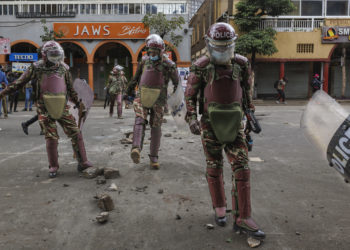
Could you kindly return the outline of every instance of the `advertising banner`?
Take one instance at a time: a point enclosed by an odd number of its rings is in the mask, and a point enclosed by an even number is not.
[[[185,91],[186,90],[188,75],[189,77],[189,67],[178,67],[178,70],[182,85],[183,90]]]
[[[322,29],[322,43],[326,44],[345,43],[350,43],[350,26],[332,26],[334,27],[327,26],[323,26]]]
[[[0,38],[0,54],[10,54],[11,52],[10,39],[8,38]]]
[[[24,62],[28,62],[37,61],[38,59],[38,54],[36,53],[11,53],[9,57],[10,62],[11,61]]]
[[[133,22],[128,23],[54,23],[53,28],[55,32],[62,32],[64,36],[58,39],[145,39],[149,34],[149,28],[145,28],[143,23]]]
[[[30,67],[31,63],[21,63],[13,62],[12,65],[12,72],[24,72]]]

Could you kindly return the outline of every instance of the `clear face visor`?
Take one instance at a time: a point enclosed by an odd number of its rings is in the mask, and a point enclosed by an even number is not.
[[[214,63],[223,64],[228,63],[233,56],[234,55],[235,47],[235,39],[233,39],[226,41],[216,41],[209,38],[207,38],[207,45],[209,53],[214,62]]]
[[[56,50],[51,50],[47,51],[47,57],[48,61],[52,62],[52,63],[56,64],[62,61],[63,61],[64,57],[64,51],[61,49],[54,49]]]

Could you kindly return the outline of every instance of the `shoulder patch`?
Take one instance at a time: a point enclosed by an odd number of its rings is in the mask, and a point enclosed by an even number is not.
[[[238,63],[238,64],[242,66],[247,64],[249,61],[247,58],[239,54],[235,54],[234,61]]]
[[[210,63],[210,59],[209,57],[205,55],[206,56],[203,56],[196,60],[193,64],[195,66],[201,67],[205,67]]]

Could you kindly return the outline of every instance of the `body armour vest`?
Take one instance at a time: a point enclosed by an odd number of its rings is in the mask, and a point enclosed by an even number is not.
[[[242,96],[242,89],[240,85],[239,77],[234,76],[233,67],[225,68],[227,67],[215,66],[215,73],[214,80],[208,82],[204,90],[204,96],[205,100],[204,105],[204,110],[209,116],[210,122],[217,138],[222,143],[232,143],[235,139],[241,126],[242,118],[243,114],[241,106]]]
[[[45,108],[46,108],[50,116],[54,119],[59,119],[63,114],[66,103],[66,96],[67,92],[65,80],[63,74],[62,76],[57,72],[50,73],[43,73],[40,85],[41,87],[41,95],[44,101]]]
[[[159,97],[161,92],[161,90],[165,83],[164,76],[162,71],[157,70],[157,68],[152,65],[145,65],[142,73],[139,86],[140,86],[141,98],[141,102],[144,107],[149,108],[153,107],[153,106]]]

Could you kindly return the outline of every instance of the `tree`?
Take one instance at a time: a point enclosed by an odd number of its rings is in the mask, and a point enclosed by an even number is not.
[[[43,43],[44,42],[54,40],[56,40],[58,38],[62,38],[64,35],[62,31],[56,32],[55,31],[48,28],[46,24],[46,19],[41,19],[41,21],[40,21],[42,25],[44,34],[42,35],[40,35],[40,37]]]
[[[294,4],[289,0],[241,0],[236,6],[237,13],[234,16],[234,22],[239,28],[242,34],[237,40],[236,45],[236,51],[241,54],[246,55],[251,54],[251,59],[252,71],[254,72],[256,54],[267,55],[272,55],[278,51],[274,43],[276,39],[276,31],[271,28],[261,30],[257,28],[263,16],[277,16],[286,14],[294,10]]]
[[[181,16],[172,17],[170,20],[167,19],[165,14],[161,13],[155,14],[147,14],[143,17],[142,21],[146,28],[147,27],[148,27],[161,37],[163,40],[166,35],[170,36],[170,41],[175,47],[179,45],[182,41],[182,39],[183,39],[181,35],[176,35],[175,32],[176,29],[182,29],[182,25],[185,24],[185,19]]]

